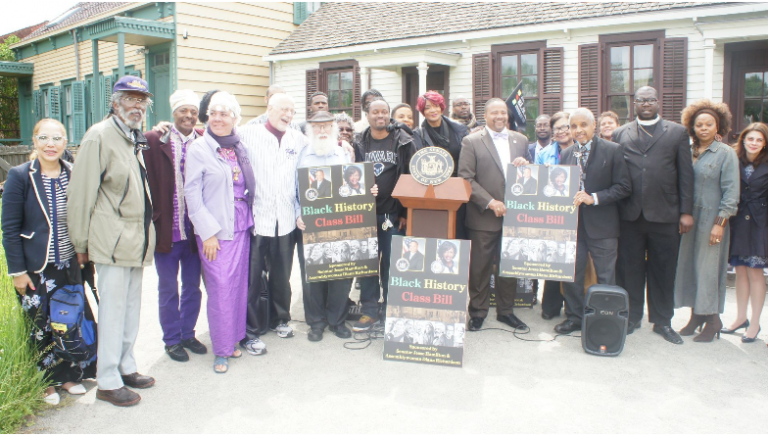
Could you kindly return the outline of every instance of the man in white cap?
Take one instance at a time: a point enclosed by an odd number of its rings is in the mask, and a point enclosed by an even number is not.
[[[203,130],[194,128],[197,123],[200,100],[193,90],[178,90],[169,98],[174,122],[169,132],[163,134],[155,131],[145,132],[149,149],[143,153],[147,169],[147,176],[154,207],[153,221],[156,232],[156,248],[154,256],[158,277],[159,318],[162,329],[166,352],[174,361],[185,362],[190,359],[185,348],[197,354],[207,354],[207,347],[195,338],[195,327],[201,307],[201,267],[191,223],[189,219],[184,196],[184,171],[187,149],[195,139],[203,135]],[[181,268],[181,296],[177,279]]]

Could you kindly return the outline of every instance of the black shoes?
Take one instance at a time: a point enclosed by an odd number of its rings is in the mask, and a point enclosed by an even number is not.
[[[513,314],[506,315],[498,315],[497,320],[505,324],[506,324],[515,329],[528,329],[528,326],[526,324]]]
[[[137,372],[127,375],[121,375],[122,380],[124,384],[132,388],[141,389],[152,387],[155,383],[155,379],[153,377],[142,375]]]
[[[196,354],[202,355],[207,354],[207,347],[198,340],[193,337],[181,341],[181,345],[185,348]]]
[[[746,331],[745,334],[742,336],[741,341],[743,343],[752,343],[756,341],[757,337],[757,335],[759,335],[761,331],[761,326],[755,336],[756,337],[750,337],[746,336]]]
[[[633,322],[632,321],[628,321],[627,334],[628,335],[632,334],[637,329],[641,328],[641,321]]]
[[[170,346],[165,346],[165,350],[168,355],[174,360],[180,362],[187,362],[189,359],[189,355],[185,350],[181,343]]]
[[[112,390],[97,390],[96,395],[97,399],[106,401],[116,406],[123,407],[131,406],[137,404],[142,398],[137,394],[124,386],[120,388]]]
[[[733,334],[739,330],[743,328],[743,329],[747,329],[750,325],[749,320],[745,320],[742,324],[737,327],[733,329],[723,328],[721,329],[721,333],[726,334]]]
[[[559,316],[559,312],[558,314],[547,314],[547,313],[542,311],[541,317],[545,320],[550,320],[556,317],[557,316]]]
[[[351,337],[353,335],[352,334],[351,330],[347,327],[345,323],[343,323],[337,326],[330,326],[329,329],[330,331],[335,333],[336,336],[343,339],[347,339]]]
[[[682,345],[684,342],[680,335],[676,332],[669,326],[665,326],[654,324],[652,331],[660,335],[667,341],[674,344],[678,345]]]
[[[469,324],[469,331],[477,331],[481,330],[484,320],[484,318],[471,318]]]
[[[575,331],[581,331],[581,324],[574,322],[570,320],[566,320],[561,323],[555,326],[554,330],[560,334],[569,334]]]
[[[317,342],[322,340],[323,339],[323,335],[324,329],[315,328],[311,328],[308,334],[308,340],[313,342]]]

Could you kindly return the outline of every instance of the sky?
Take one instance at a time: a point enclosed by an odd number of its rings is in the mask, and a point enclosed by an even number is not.
[[[3,7],[3,11],[0,15],[0,36],[47,20],[51,21],[74,5],[79,1],[63,0],[5,0]]]

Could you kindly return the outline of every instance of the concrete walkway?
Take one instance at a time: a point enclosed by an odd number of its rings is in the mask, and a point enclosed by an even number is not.
[[[602,358],[584,354],[579,338],[559,337],[555,342],[523,342],[507,332],[492,330],[466,334],[465,365],[462,369],[383,361],[381,340],[358,352],[343,348],[343,341],[327,331],[323,342],[313,344],[306,339],[308,325],[294,320],[295,338],[281,340],[271,333],[263,337],[269,352],[265,356],[231,359],[229,373],[222,375],[212,372],[213,355],[192,356],[188,363],[176,363],[164,354],[157,308],[157,278],[154,267],[145,270],[141,329],[135,349],[140,372],[156,377],[157,386],[141,392],[141,404],[124,410],[95,399],[95,381],[85,382],[89,393],[79,397],[63,395],[62,405],[49,409],[24,431],[46,433],[476,433],[572,433],[766,433],[764,416],[768,407],[768,350],[763,332],[756,343],[742,344],[739,336],[725,336],[708,344],[694,343],[689,337],[683,346],[673,346],[654,333],[647,322],[627,340],[624,352],[618,358]],[[520,309],[516,312],[533,330],[525,339],[551,339],[554,325],[563,318],[545,322],[540,316],[540,307]],[[292,313],[296,320],[304,319],[296,264],[292,281],[294,291]],[[198,337],[210,347],[204,303],[198,326]],[[728,325],[735,315],[733,293],[730,289],[724,322]],[[680,310],[672,323],[677,330],[688,321],[689,310]],[[503,327],[492,312],[484,327]],[[763,316],[764,325],[768,326],[768,315]]]

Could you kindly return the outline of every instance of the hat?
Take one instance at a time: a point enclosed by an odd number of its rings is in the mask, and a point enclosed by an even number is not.
[[[154,95],[148,91],[148,83],[144,80],[139,77],[129,75],[121,78],[116,82],[113,88],[113,92],[124,91],[133,91],[143,93],[151,97]]]
[[[335,121],[335,117],[330,113],[326,111],[320,111],[316,113],[306,121],[312,123],[318,123],[331,122]]]
[[[173,112],[180,107],[186,105],[190,105],[194,107],[199,110],[200,103],[200,99],[194,91],[187,89],[181,89],[176,91],[171,95],[169,99],[172,111]]]
[[[230,110],[235,119],[235,126],[239,125],[241,118],[241,108],[234,96],[229,93],[224,91],[221,91],[214,94],[211,98],[208,107],[208,112],[218,110],[222,107]]]

